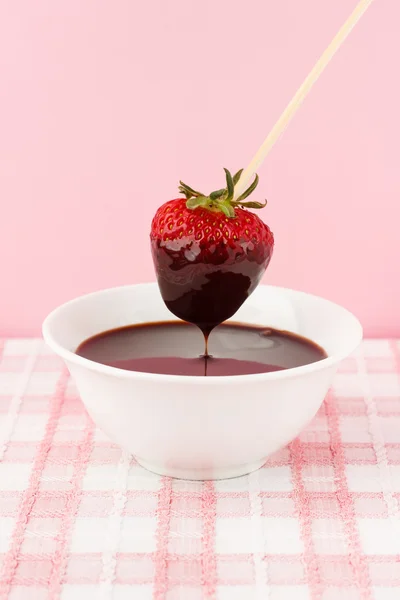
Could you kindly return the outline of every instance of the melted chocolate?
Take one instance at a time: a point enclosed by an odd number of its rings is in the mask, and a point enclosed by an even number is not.
[[[327,357],[325,351],[313,342],[295,334],[256,326],[229,323],[218,326],[210,338],[209,348],[211,356],[199,355],[202,348],[202,336],[198,328],[187,323],[171,321],[139,324],[104,332],[88,339],[79,346],[75,353],[96,362],[127,370],[151,373],[196,376],[220,376],[262,373],[292,368],[315,362]]]
[[[249,242],[243,242],[240,253],[235,249],[222,242],[216,245],[212,257],[212,262],[204,257],[200,245],[191,244],[188,248],[186,237],[161,246],[158,241],[152,241],[152,253],[160,291],[167,308],[180,319],[198,326],[204,334],[207,354],[207,340],[210,333],[214,328],[233,316],[259,283],[271,258],[272,248],[258,248]]]

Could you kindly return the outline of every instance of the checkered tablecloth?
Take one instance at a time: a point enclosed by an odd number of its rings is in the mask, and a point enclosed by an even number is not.
[[[384,340],[366,340],[356,354],[342,364],[331,391],[311,425],[293,443],[270,458],[264,468],[247,477],[217,482],[186,482],[160,477],[146,472],[95,428],[88,416],[61,361],[39,340],[15,340],[0,340],[0,600],[209,600],[400,600],[400,342]]]

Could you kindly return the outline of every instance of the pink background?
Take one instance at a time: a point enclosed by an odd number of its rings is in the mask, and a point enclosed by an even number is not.
[[[356,0],[245,0],[116,0],[112,1],[87,0],[4,0],[0,5],[0,251],[1,262],[0,335],[38,335],[43,317],[56,305],[79,294],[104,287],[154,279],[148,243],[149,223],[157,205],[175,196],[178,178],[206,190],[221,186],[223,165],[233,170],[244,167],[316,59],[356,4]],[[400,91],[398,80],[400,4],[395,0],[378,0],[367,12],[260,171],[259,198],[270,200],[264,216],[276,235],[276,251],[265,281],[321,294],[346,305],[360,317],[369,335],[400,335],[399,219],[400,215],[399,119]]]

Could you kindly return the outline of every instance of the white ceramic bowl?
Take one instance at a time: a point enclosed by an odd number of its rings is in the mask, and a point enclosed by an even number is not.
[[[234,317],[235,321],[268,326],[298,333],[321,345],[327,351],[328,359],[288,370],[261,374],[219,377],[190,377],[133,372],[102,365],[76,355],[74,351],[82,341],[100,332],[134,323],[174,319],[163,303],[156,284],[143,284],[110,289],[80,297],[59,307],[48,316],[43,325],[43,335],[49,346],[64,359],[75,381],[83,402],[95,422],[111,439],[134,455],[142,466],[156,473],[187,479],[217,479],[244,475],[262,466],[267,456],[291,441],[314,416],[326,395],[339,362],[353,351],[362,340],[362,329],[358,320],[347,310],[325,299],[292,290],[268,286],[259,286]]]

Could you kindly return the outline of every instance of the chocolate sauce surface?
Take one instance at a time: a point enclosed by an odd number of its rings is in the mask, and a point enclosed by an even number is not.
[[[209,338],[208,357],[203,355],[204,339],[199,328],[192,324],[176,321],[166,321],[133,325],[104,332],[85,340],[76,350],[76,354],[99,363],[127,370],[159,374],[166,374],[190,376],[225,376],[263,373],[293,368],[322,360],[327,356],[324,350],[312,341],[292,333],[247,324],[231,323],[222,324],[213,330]]]

